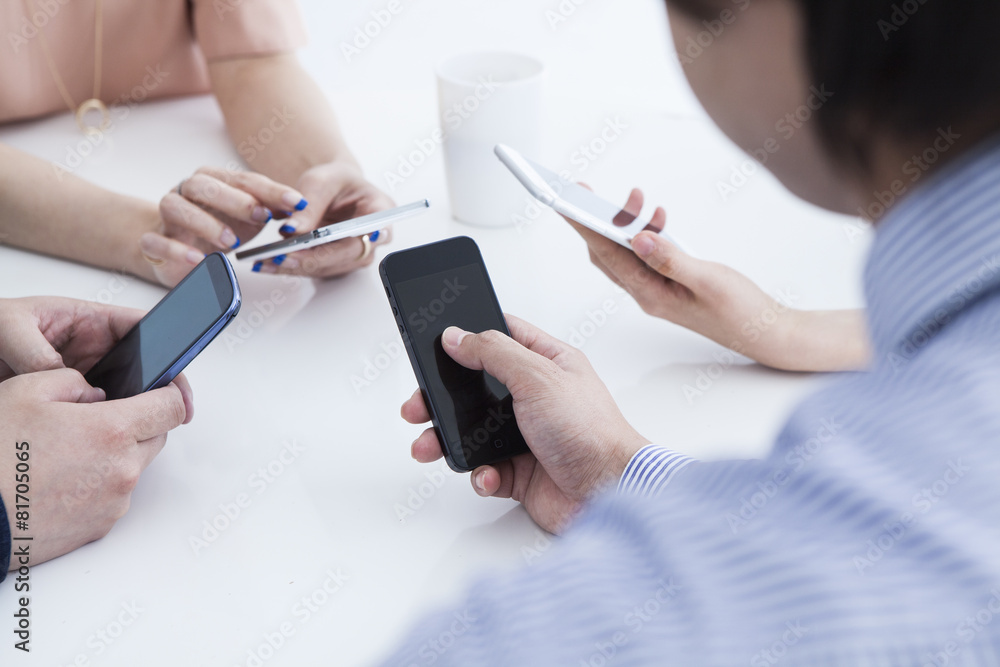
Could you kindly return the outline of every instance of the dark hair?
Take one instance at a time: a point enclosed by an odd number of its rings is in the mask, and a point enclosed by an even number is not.
[[[938,130],[953,126],[955,131],[969,137],[1000,130],[1000,0],[792,0],[802,11],[808,71],[813,84],[824,85],[835,94],[817,113],[818,128],[829,152],[843,163],[867,170],[871,165],[871,142],[880,133],[901,142],[913,143],[931,139]],[[699,19],[717,18],[722,10],[746,6],[747,0],[668,0],[672,5]]]

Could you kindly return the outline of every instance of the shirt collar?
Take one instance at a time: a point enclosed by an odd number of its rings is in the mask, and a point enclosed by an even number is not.
[[[866,267],[864,280],[870,331],[878,364],[886,359],[892,364],[911,358],[962,310],[1000,287],[1000,140],[993,140],[960,158],[915,190],[884,218],[878,226],[874,243]]]

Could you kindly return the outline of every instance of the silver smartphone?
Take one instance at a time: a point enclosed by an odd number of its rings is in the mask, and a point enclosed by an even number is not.
[[[510,147],[500,144],[495,147],[495,154],[529,192],[534,197],[557,212],[631,250],[631,240],[648,227],[649,221],[630,214],[586,189],[561,177],[557,174],[526,158]],[[664,232],[659,233],[687,254],[692,254],[685,246]]]
[[[333,224],[276,242],[239,251],[235,255],[238,260],[250,260],[259,261],[337,241],[347,238],[360,236],[382,230],[393,223],[426,211],[430,206],[429,200],[425,199],[404,206]]]

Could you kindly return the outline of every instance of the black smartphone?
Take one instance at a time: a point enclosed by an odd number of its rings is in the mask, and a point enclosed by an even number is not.
[[[480,466],[493,464],[529,450],[514,418],[512,396],[503,384],[485,372],[466,369],[450,358],[443,350],[441,336],[446,327],[457,326],[474,334],[493,329],[510,335],[478,246],[469,237],[458,237],[390,254],[380,263],[380,274],[419,386],[449,467],[458,472],[469,472]]]
[[[240,289],[229,260],[221,252],[209,255],[196,267],[118,342],[85,376],[88,383],[105,391],[108,400],[126,398],[166,386],[236,317],[241,305]]]

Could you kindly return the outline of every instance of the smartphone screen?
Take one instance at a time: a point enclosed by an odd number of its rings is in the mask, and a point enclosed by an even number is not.
[[[105,390],[108,400],[130,397],[168,384],[209,341],[201,342],[214,329],[220,331],[239,309],[239,292],[226,259],[221,254],[212,254],[194,269],[102,358],[85,376],[91,385]]]
[[[505,459],[528,450],[513,415],[513,400],[505,385],[489,374],[464,368],[445,354],[440,337],[448,326],[457,326],[474,333],[496,330],[509,334],[480,253],[472,240],[462,237],[389,255],[383,264],[383,275],[391,291],[390,297],[413,365],[450,465],[457,470],[466,471]]]

